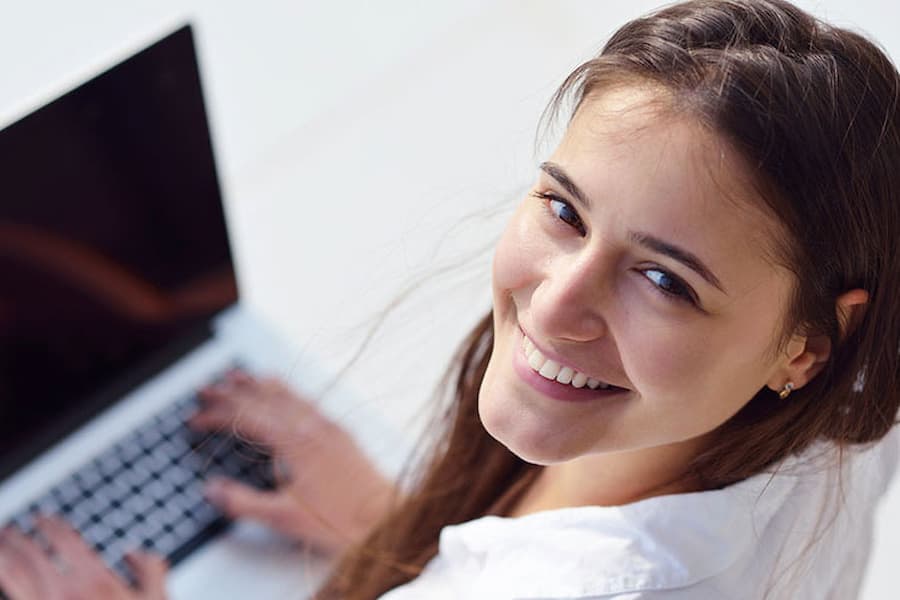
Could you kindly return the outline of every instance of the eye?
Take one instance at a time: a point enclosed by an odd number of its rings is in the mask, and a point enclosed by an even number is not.
[[[570,203],[558,196],[554,194],[546,192],[535,192],[535,196],[547,201],[547,206],[554,216],[568,225],[572,227],[582,236],[586,235],[586,229],[580,217]]]
[[[696,305],[697,301],[693,292],[688,285],[684,283],[681,279],[670,273],[659,268],[642,269],[641,273],[654,284],[654,288],[667,297],[673,299],[684,301]]]

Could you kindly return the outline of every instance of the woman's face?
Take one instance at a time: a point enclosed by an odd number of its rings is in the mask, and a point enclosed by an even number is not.
[[[487,430],[514,453],[531,462],[548,465],[586,455],[696,442],[739,410],[763,385],[777,386],[779,361],[774,349],[791,288],[791,276],[770,260],[777,225],[760,211],[740,160],[727,144],[691,120],[668,113],[653,92],[639,88],[619,88],[584,102],[559,147],[541,168],[537,182],[514,215],[496,249],[493,267],[495,343],[480,393],[479,414]]]

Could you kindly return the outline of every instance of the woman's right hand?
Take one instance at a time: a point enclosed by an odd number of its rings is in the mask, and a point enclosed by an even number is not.
[[[199,391],[200,409],[189,419],[189,425],[199,431],[229,431],[265,447],[272,455],[275,466],[277,484],[275,490],[259,490],[230,479],[219,478],[207,482],[206,492],[209,501],[231,518],[247,518],[259,521],[282,533],[311,545],[324,553],[333,554],[360,540],[376,521],[385,514],[394,492],[394,486],[376,467],[347,432],[323,415],[310,403],[277,379],[258,379],[238,369],[227,374],[222,381]]]

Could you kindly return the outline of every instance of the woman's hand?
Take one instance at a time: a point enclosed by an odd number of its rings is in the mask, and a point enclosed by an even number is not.
[[[261,444],[272,453],[278,483],[273,491],[262,491],[228,479],[219,478],[209,481],[206,490],[208,499],[229,517],[255,519],[280,532],[309,544],[328,554],[340,552],[348,545],[359,540],[386,511],[393,492],[393,486],[366,456],[348,433],[317,411],[314,406],[276,379],[257,379],[237,369],[226,376],[223,381],[199,391],[200,409],[189,421],[190,426],[199,431],[231,431],[243,438]]]
[[[144,553],[129,554],[126,559],[135,576],[136,587],[130,587],[106,566],[98,555],[85,542],[79,534],[59,519],[44,517],[38,519],[36,529],[49,545],[49,551],[13,527],[8,527],[0,533],[0,590],[11,600],[164,600],[166,596],[164,580],[167,572],[166,562],[160,557]]]

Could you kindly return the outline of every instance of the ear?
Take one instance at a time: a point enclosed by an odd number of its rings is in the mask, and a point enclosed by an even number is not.
[[[837,316],[840,328],[840,336],[842,340],[848,335],[853,332],[858,325],[864,314],[869,298],[868,292],[862,289],[854,289],[840,295],[837,299],[836,304]]]
[[[824,335],[809,336],[794,335],[788,344],[784,358],[784,363],[766,385],[776,392],[782,389],[787,382],[792,382],[794,390],[804,386],[818,374],[826,364],[831,352],[831,343],[828,337]],[[865,307],[869,297],[867,291],[860,289],[854,289],[841,294],[836,301],[836,315],[839,323],[841,339],[845,338],[857,326],[865,311]]]

